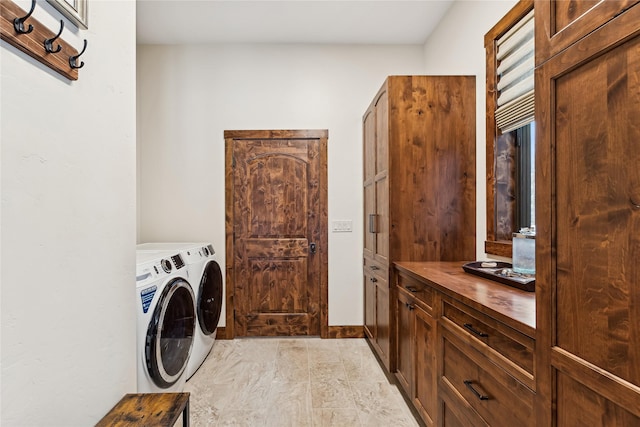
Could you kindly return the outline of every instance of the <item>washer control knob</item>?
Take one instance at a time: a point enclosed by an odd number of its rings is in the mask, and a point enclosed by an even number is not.
[[[204,256],[208,256],[210,255],[207,247],[206,246],[202,248],[202,249]]]
[[[171,262],[167,259],[162,259],[161,261],[161,265],[163,269],[166,273],[170,273],[172,269],[172,267]]]

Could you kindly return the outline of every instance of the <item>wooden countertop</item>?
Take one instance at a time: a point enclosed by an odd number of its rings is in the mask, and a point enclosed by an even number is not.
[[[467,262],[460,261],[458,262],[398,262],[394,263],[397,270],[413,276],[419,280],[427,281],[430,285],[441,292],[459,300],[476,309],[504,322],[516,321],[527,336],[535,337],[536,318],[535,313],[535,292],[528,292],[464,272],[461,266]]]

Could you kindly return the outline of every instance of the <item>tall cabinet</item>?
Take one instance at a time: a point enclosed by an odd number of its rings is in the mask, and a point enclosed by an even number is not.
[[[604,1],[574,2],[545,0],[535,2],[536,28],[536,120],[537,127],[536,178],[537,259],[536,292],[537,299],[536,362],[537,419],[539,426],[640,426],[640,5],[635,1]]]
[[[390,76],[384,82],[363,117],[364,161],[364,259],[365,315],[364,324],[365,334],[377,355],[390,373],[395,369],[394,315],[395,309],[391,262],[401,261],[475,260],[475,122],[475,76]]]

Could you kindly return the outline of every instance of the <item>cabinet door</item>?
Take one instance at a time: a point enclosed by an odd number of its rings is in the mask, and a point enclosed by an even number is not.
[[[375,227],[376,215],[375,185],[376,149],[375,121],[376,119],[375,108],[373,105],[365,114],[363,121],[363,155],[364,159],[363,170],[364,212],[364,256],[370,258],[374,258],[376,240]]]
[[[536,65],[540,65],[545,61],[605,24],[639,2],[636,0],[587,0],[575,1],[537,0],[534,7],[535,11],[536,39]]]
[[[387,91],[385,89],[379,96],[376,105],[376,168],[374,183],[375,189],[376,223],[376,238],[374,259],[380,263],[388,265],[389,261],[389,185],[388,174],[389,152],[389,104]]]
[[[373,275],[365,267],[364,274],[364,289],[365,313],[364,326],[365,334],[371,339],[375,339],[376,335],[376,298],[377,288],[376,284],[373,280]]]
[[[390,303],[391,304],[388,285],[388,281],[377,277],[373,277],[377,286],[376,287],[376,328],[377,334],[376,339],[376,343],[380,353],[379,354],[387,370],[390,370],[391,331]]]
[[[538,129],[536,217],[538,221],[536,293],[538,307],[537,366],[553,369],[537,369],[537,389],[546,404],[545,416],[555,416],[554,425],[581,425],[581,420],[590,419],[589,425],[640,425],[640,262],[640,34],[640,7],[634,7],[613,21],[546,62],[536,71],[536,121]]]
[[[426,312],[416,305],[413,318],[415,338],[414,343],[415,347],[414,352],[415,357],[414,374],[414,403],[424,422],[429,426],[433,426],[437,408],[437,385],[436,362],[436,350],[435,346],[436,338],[436,321]]]
[[[398,291],[396,311],[397,316],[396,321],[397,338],[396,372],[396,376],[400,384],[404,389],[409,397],[413,399],[413,383],[412,378],[413,368],[413,347],[412,342],[415,337],[413,315],[413,311],[415,308],[414,300],[406,295],[402,291]]]

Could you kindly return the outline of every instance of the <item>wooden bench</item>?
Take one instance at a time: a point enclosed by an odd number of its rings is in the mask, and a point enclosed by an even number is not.
[[[182,412],[183,427],[189,427],[189,393],[161,393],[127,394],[96,424],[96,427],[126,427],[133,426],[156,427],[173,427]]]

